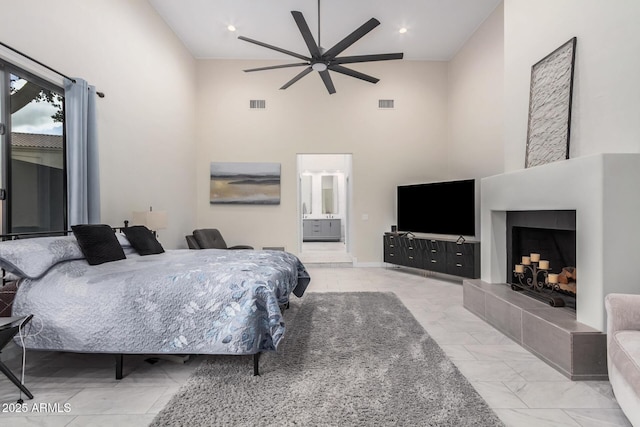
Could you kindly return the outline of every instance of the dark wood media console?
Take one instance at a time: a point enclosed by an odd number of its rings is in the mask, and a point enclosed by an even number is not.
[[[455,240],[419,238],[404,234],[394,233],[386,233],[383,237],[384,245],[384,262],[402,266],[411,267],[446,274],[469,278],[480,278],[480,242],[465,242],[459,243]]]

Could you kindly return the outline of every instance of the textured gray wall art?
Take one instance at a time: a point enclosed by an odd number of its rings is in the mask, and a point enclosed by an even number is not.
[[[537,63],[532,66],[531,76],[529,112],[525,166],[527,168],[569,158],[569,147],[572,93],[576,38],[574,37]]]

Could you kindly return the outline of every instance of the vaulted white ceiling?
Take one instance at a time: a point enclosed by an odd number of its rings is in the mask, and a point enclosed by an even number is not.
[[[323,48],[328,49],[371,18],[378,19],[382,23],[346,50],[343,55],[352,55],[403,52],[405,59],[422,60],[450,60],[502,0],[320,0],[320,41]],[[318,0],[148,0],[196,58],[259,59],[293,59],[287,55],[237,39],[238,35],[243,36],[307,56],[309,53],[291,14],[292,9],[302,12],[314,37],[318,39]],[[236,32],[231,32],[226,28],[230,25],[236,26]],[[403,27],[408,30],[403,35],[398,31]]]

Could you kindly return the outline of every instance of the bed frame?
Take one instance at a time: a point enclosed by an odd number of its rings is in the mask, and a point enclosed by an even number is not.
[[[0,235],[0,241],[15,240],[27,238],[61,236],[66,236],[74,232],[71,230],[62,230],[58,231],[29,232],[17,233],[13,233]],[[123,377],[124,353],[117,353],[115,356],[115,379],[120,381]],[[259,360],[261,355],[261,351],[252,355],[253,359],[253,376],[260,376],[259,369]],[[6,280],[4,269],[1,269],[2,282],[0,289],[10,281]],[[124,227],[113,227],[114,233],[128,227],[129,221],[124,220]],[[287,303],[284,307],[284,309],[289,309],[289,304]]]

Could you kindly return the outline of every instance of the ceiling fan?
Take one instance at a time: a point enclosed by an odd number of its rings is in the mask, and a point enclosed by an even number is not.
[[[343,66],[343,64],[402,59],[404,53],[376,54],[338,57],[337,56],[381,23],[373,17],[331,48],[325,51],[320,45],[320,0],[318,0],[318,43],[316,43],[305,19],[300,11],[290,11],[309,50],[310,56],[303,55],[239,35],[238,39],[286,54],[303,60],[303,62],[263,67],[244,70],[246,72],[251,72],[302,66],[306,66],[306,68],[282,86],[280,89],[286,89],[305,76],[313,71],[317,70],[330,95],[337,92],[328,71],[332,71],[373,83],[377,83],[379,79]]]

